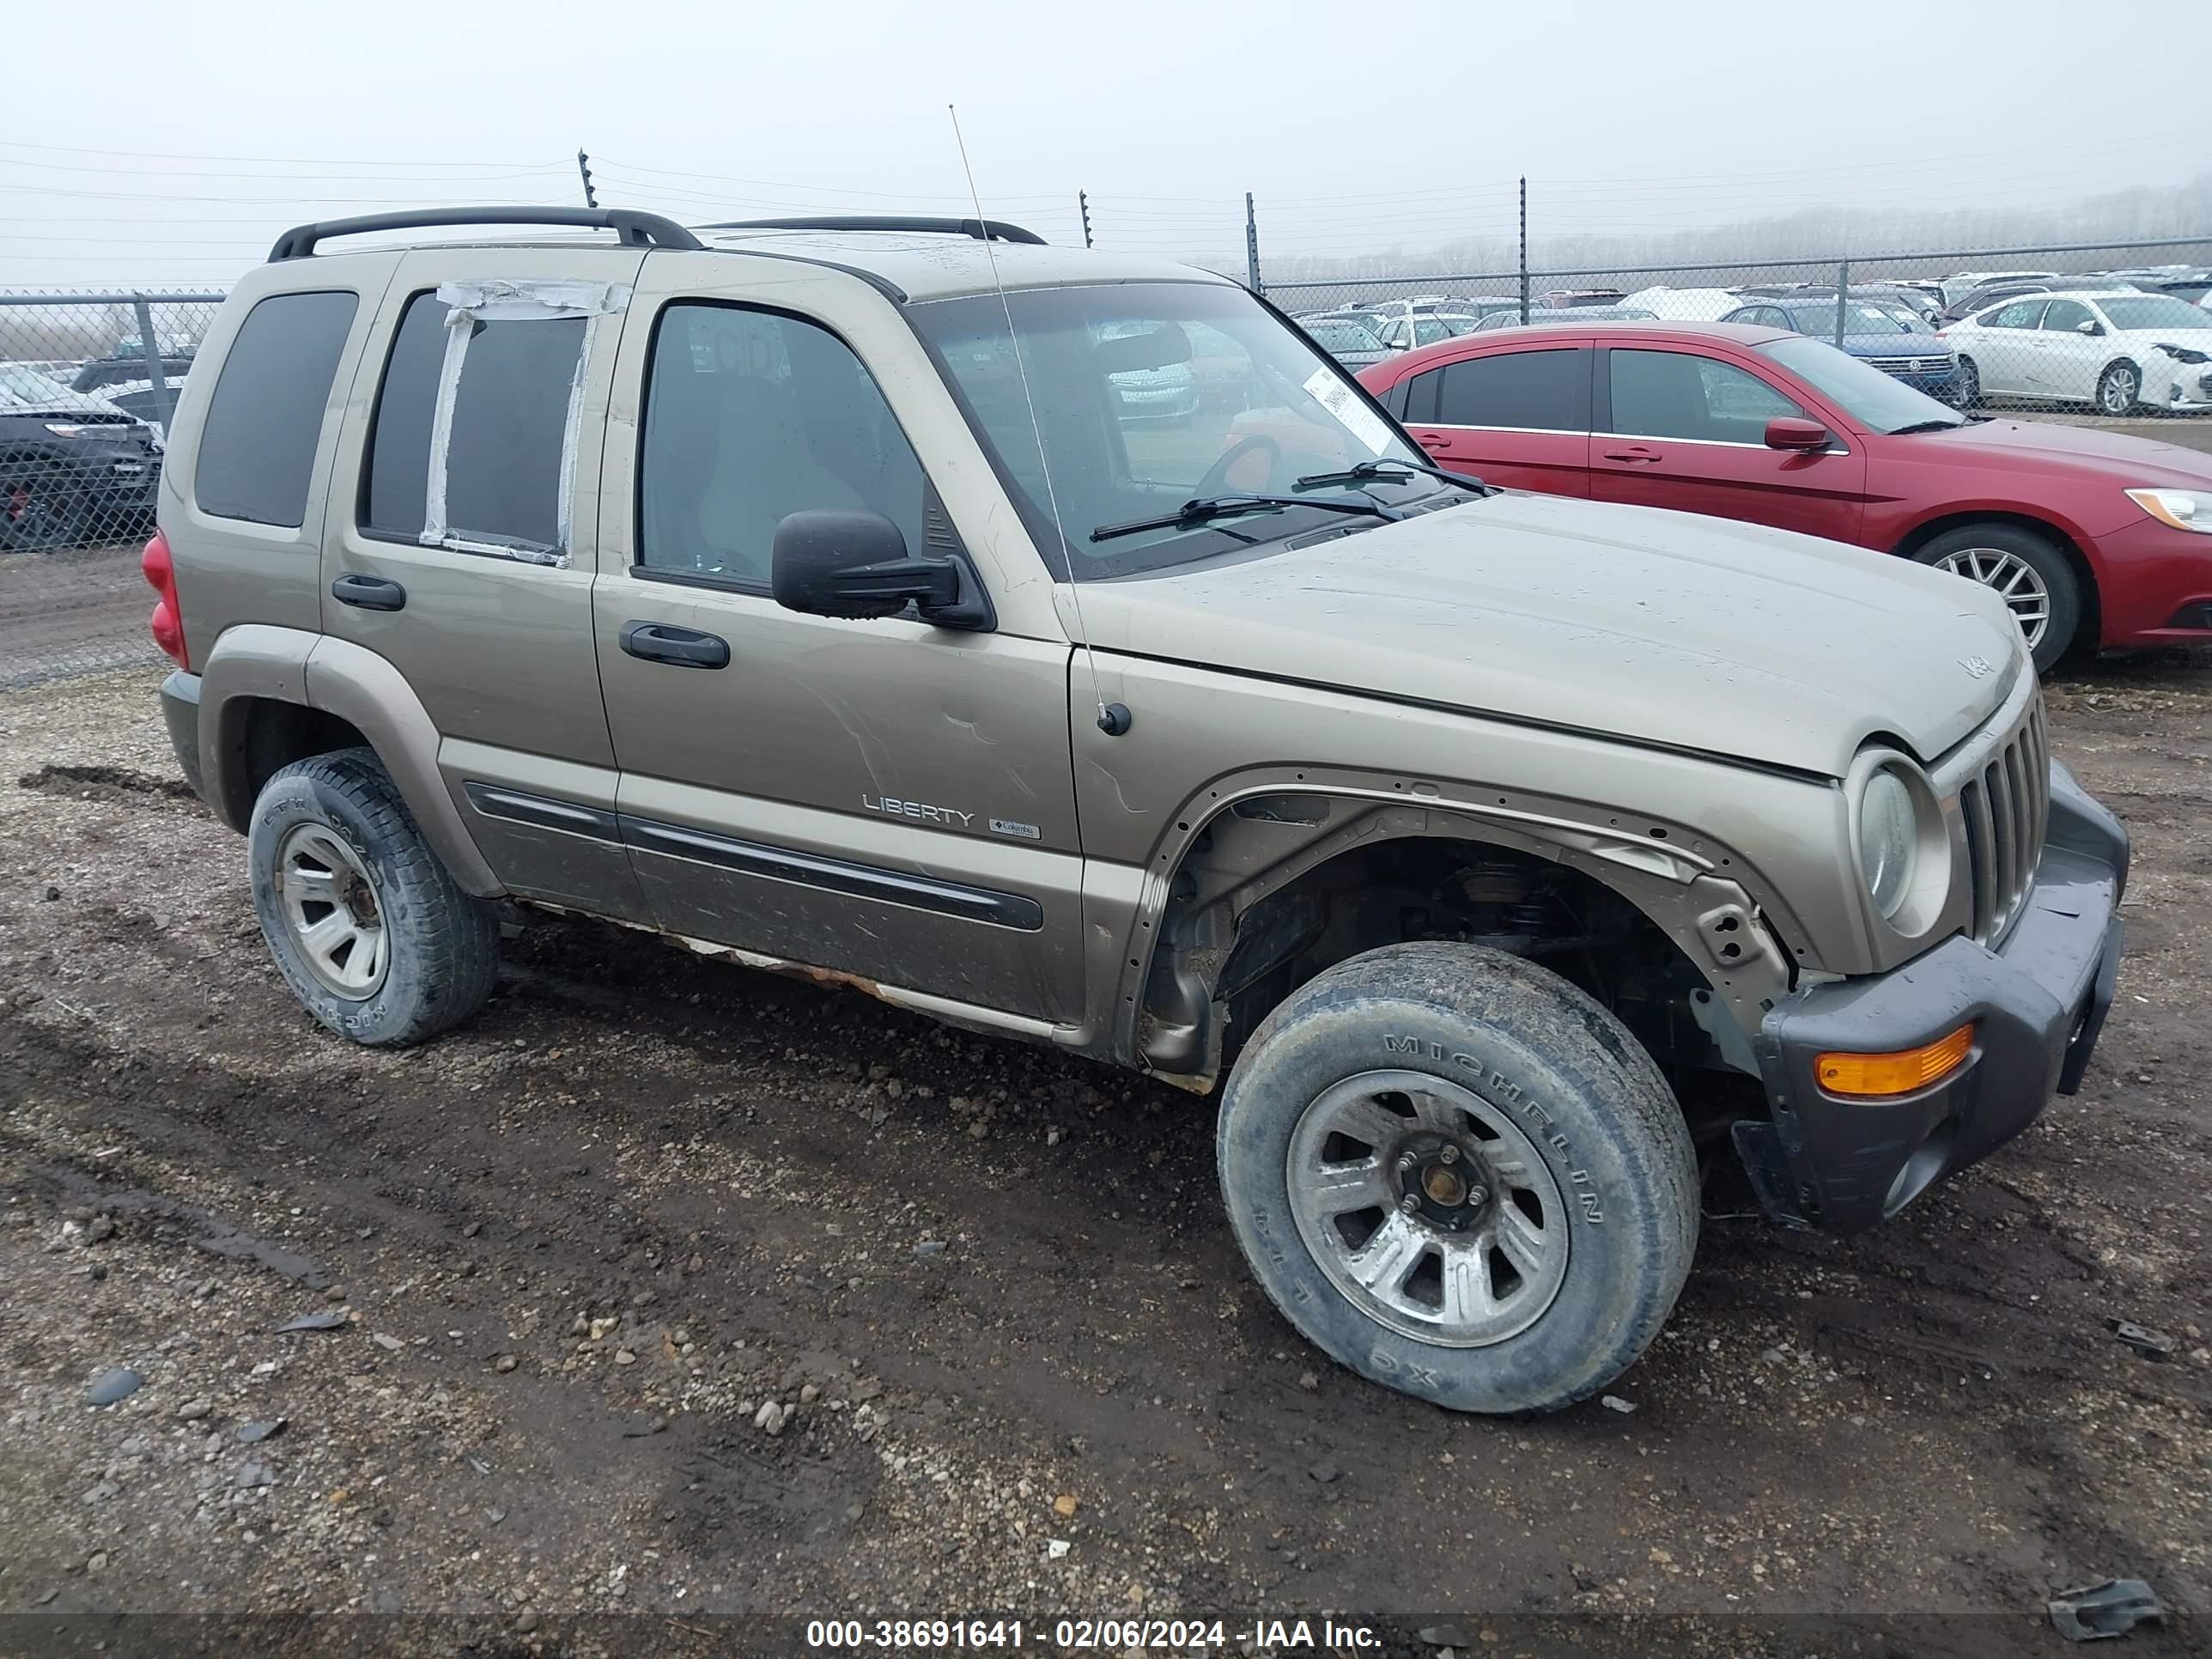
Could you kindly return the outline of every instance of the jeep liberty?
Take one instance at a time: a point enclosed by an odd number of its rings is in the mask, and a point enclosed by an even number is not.
[[[229,296],[180,398],[148,552],[166,720],[185,775],[246,846],[253,902],[278,970],[317,1021],[362,1044],[417,1043],[470,1018],[492,990],[502,925],[532,905],[658,932],[699,951],[850,984],[908,1010],[1124,1065],[1219,1099],[1217,1158],[1226,1212],[1260,1283],[1303,1334],[1362,1376],[1453,1409],[1560,1408],[1607,1386],[1653,1340],[1685,1280],[1699,1227],[1700,1163],[1738,1162],[1765,1209],[1786,1224],[1863,1230],[2002,1144],[2081,1081],[2114,990],[2127,837],[2049,755],[2038,680],[2002,600],[1973,582],[1877,554],[1733,521],[1494,489],[1433,469],[1378,404],[1260,297],[1200,270],[1050,246],[999,222],[847,220],[697,228],[623,210],[441,210],[300,227]],[[553,234],[324,252],[332,238],[454,223],[555,226]]]

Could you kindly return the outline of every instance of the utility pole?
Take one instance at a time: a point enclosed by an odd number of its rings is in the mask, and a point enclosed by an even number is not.
[[[1520,305],[1521,322],[1525,325],[1528,322],[1530,309],[1530,283],[1528,268],[1527,198],[1527,182],[1524,175],[1519,179],[1519,233]]]
[[[1260,271],[1260,260],[1253,193],[1248,191],[1245,196],[1247,214],[1246,228],[1248,269],[1248,287],[1254,295],[1262,295],[1263,290]]]
[[[597,204],[595,192],[586,153],[580,148],[576,158],[583,190],[586,208],[596,208]]]
[[[1079,203],[1085,248],[1089,251],[1093,246],[1092,232],[1087,202],[1087,193],[1079,190]]]

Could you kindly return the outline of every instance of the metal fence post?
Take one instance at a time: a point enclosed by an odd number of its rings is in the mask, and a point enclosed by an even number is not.
[[[1845,331],[1846,302],[1850,282],[1850,260],[1846,258],[1838,262],[1838,269],[1833,343],[1840,350]]]
[[[161,412],[160,422],[165,434],[174,416],[174,400],[168,389],[161,350],[155,332],[151,307],[143,295],[133,294],[132,301],[138,329],[141,353],[148,367],[154,407]]]
[[[1255,295],[1264,293],[1260,271],[1260,260],[1253,193],[1247,191],[1245,197],[1247,214],[1246,234],[1248,267],[1248,287]]]
[[[1524,325],[1528,322],[1530,308],[1530,281],[1528,270],[1527,216],[1527,181],[1524,175],[1519,179],[1519,276],[1520,320]]]

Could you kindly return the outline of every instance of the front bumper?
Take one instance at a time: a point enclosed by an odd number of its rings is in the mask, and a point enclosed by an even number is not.
[[[1764,1205],[1777,1218],[1844,1234],[1864,1230],[1895,1212],[1938,1180],[1978,1160],[2028,1127],[2054,1094],[2077,1091],[2112,1002],[2123,939],[2118,908],[2128,872],[2128,838],[2118,822],[2053,763],[2049,831],[2032,892],[2011,932],[1994,951],[1960,934],[1894,971],[1803,988],[1769,1012],[1753,1043],[1773,1118],[1737,1124],[1735,1139]],[[1941,1082],[1912,1096],[1874,1101],[1832,1096],[1815,1082],[1815,1057],[1825,1051],[1890,1052],[1931,1042],[1971,1020],[1976,1033],[1968,1060]]]

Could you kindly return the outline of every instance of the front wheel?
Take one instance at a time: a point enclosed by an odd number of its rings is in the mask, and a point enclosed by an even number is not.
[[[2109,365],[2100,376],[2095,392],[2095,402],[2100,413],[2108,416],[2123,416],[2135,411],[2139,405],[2142,375],[2138,367],[2130,362],[2121,361]]]
[[[1954,404],[1962,411],[1977,410],[1981,406],[1982,398],[1978,367],[1972,358],[1961,356],[1958,362],[1954,386]]]
[[[1698,1221],[1696,1162],[1683,1117],[1655,1065],[1611,1013],[1562,979],[1523,960],[1474,945],[1425,941],[1371,951],[1317,975],[1270,1014],[1240,1056],[1221,1105],[1216,1146],[1225,1204],[1247,1261],[1276,1305],[1305,1337],[1355,1372],[1452,1410],[1496,1413],[1556,1410],[1593,1395],[1631,1365],[1656,1334],[1680,1290],[1693,1254]]]
[[[2047,538],[2020,526],[1995,523],[1966,526],[1935,537],[1914,553],[1917,560],[1989,586],[2002,598],[2019,627],[2039,674],[2046,673],[2072,649],[2080,628],[2081,606],[2078,580],[2064,555]]]

